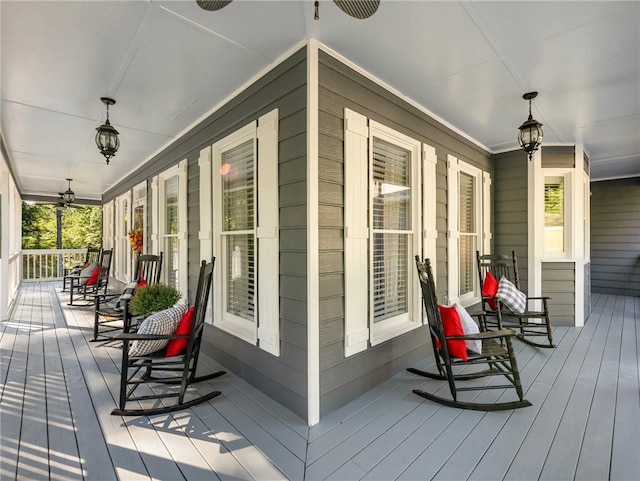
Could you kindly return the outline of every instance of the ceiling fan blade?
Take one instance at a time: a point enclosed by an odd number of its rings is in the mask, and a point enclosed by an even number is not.
[[[333,0],[336,5],[345,13],[357,19],[366,19],[373,15],[377,10],[381,0]]]
[[[221,9],[231,3],[232,0],[196,0],[196,3],[203,9],[209,11],[216,11]]]

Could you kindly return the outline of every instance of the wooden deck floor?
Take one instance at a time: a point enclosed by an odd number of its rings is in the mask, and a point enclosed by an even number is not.
[[[0,436],[1,480],[71,479],[260,480],[290,479],[295,480],[428,480],[512,480],[640,480],[640,387],[639,382],[640,298],[594,295],[594,311],[584,328],[554,328],[558,347],[552,350],[536,349],[517,342],[518,360],[527,396],[534,406],[514,411],[487,413],[450,409],[412,395],[412,388],[438,389],[442,384],[402,372],[343,408],[324,417],[318,425],[308,429],[305,422],[231,373],[212,381],[224,394],[211,402],[183,412],[149,418],[123,418],[110,415],[118,385],[118,350],[89,343],[91,309],[69,308],[58,283],[24,284],[10,320],[0,323]],[[487,391],[479,396],[500,396],[500,391]],[[212,369],[220,367],[206,356],[204,360]]]

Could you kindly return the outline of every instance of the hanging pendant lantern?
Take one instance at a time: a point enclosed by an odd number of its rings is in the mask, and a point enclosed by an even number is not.
[[[532,117],[531,100],[537,97],[538,92],[528,92],[523,95],[524,99],[529,101],[529,117],[519,128],[518,142],[520,146],[528,155],[530,162],[535,151],[537,151],[542,142],[543,136],[542,124]]]
[[[119,132],[110,124],[109,117],[109,106],[115,104],[115,100],[106,97],[102,97],[101,100],[106,106],[106,122],[96,129],[97,133],[95,138],[96,144],[99,150],[106,159],[108,165],[110,158],[114,156],[119,148],[120,142],[118,136]]]

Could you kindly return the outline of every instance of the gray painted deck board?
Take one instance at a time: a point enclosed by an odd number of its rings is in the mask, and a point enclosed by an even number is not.
[[[640,298],[594,294],[592,314],[583,328],[555,327],[556,350],[536,349],[519,342],[515,344],[526,396],[534,406],[520,410],[489,413],[451,409],[419,398],[410,391],[415,388],[445,391],[444,384],[404,372],[375,387],[356,400],[325,416],[318,425],[308,428],[303,420],[230,372],[200,387],[221,389],[222,396],[194,408],[170,415],[134,418],[111,417],[118,388],[120,354],[117,348],[90,344],[91,309],[69,308],[56,283],[22,285],[18,301],[8,321],[0,324],[1,372],[1,479],[219,479],[223,480],[266,479],[318,480],[395,479],[537,479],[548,480],[593,479],[640,480],[640,458],[636,453],[640,438],[640,363],[638,359]],[[501,390],[465,393],[487,403],[500,397]],[[201,369],[221,369],[218,363],[204,354]],[[434,360],[426,356],[416,367],[427,368]]]

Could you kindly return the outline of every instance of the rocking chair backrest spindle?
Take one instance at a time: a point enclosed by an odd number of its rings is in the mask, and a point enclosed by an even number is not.
[[[512,251],[511,255],[504,254],[482,255],[477,251],[478,273],[481,287],[482,286],[487,272],[490,272],[499,281],[500,277],[505,277],[514,284],[516,288],[521,289],[518,271],[516,251]]]
[[[137,281],[144,280],[150,285],[159,283],[161,278],[161,272],[163,260],[163,254],[162,251],[159,255],[139,254],[136,257],[133,280]]]

